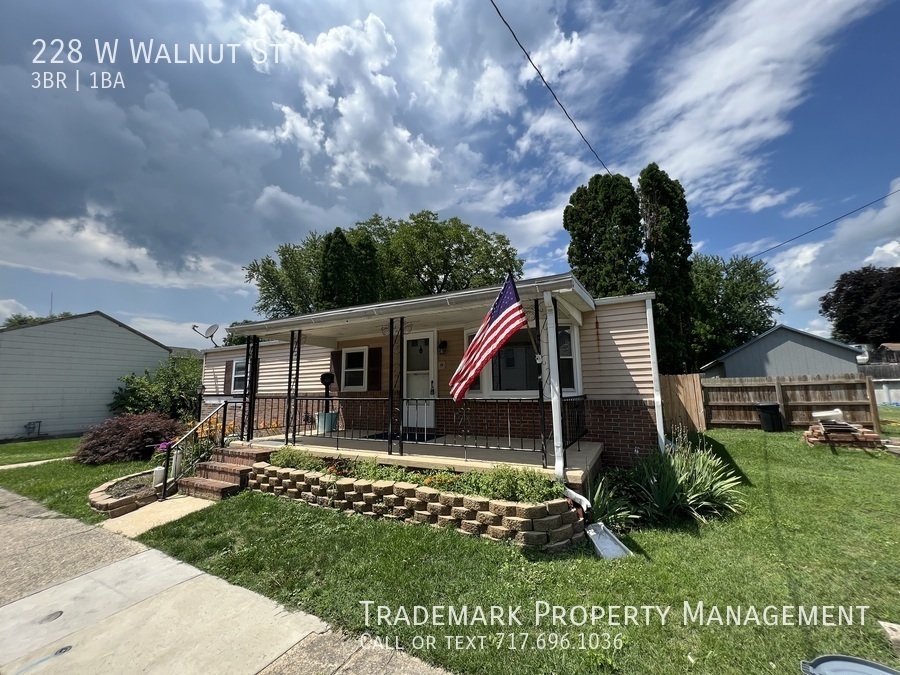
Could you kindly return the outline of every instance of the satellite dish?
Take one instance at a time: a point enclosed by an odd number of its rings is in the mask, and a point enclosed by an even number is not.
[[[219,328],[219,324],[211,324],[204,332],[204,336],[207,338],[212,339],[213,336]]]

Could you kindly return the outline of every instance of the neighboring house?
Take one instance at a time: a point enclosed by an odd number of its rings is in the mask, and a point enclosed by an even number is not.
[[[171,353],[169,348],[102,312],[95,312],[52,320],[33,325],[0,330],[0,439],[42,435],[78,434],[111,416],[108,407],[123,375],[155,369]]]
[[[784,325],[778,325],[700,368],[703,377],[759,377],[792,376],[836,375],[858,372],[857,356],[863,353],[860,349]]]
[[[548,448],[558,459],[564,448],[580,438],[604,445],[603,462],[628,466],[639,453],[653,452],[662,445],[662,417],[651,308],[652,293],[594,300],[571,273],[517,282],[519,294],[534,331],[536,314],[541,332],[536,336],[543,361],[538,366],[528,333],[520,330],[495,356],[458,406],[450,397],[449,382],[465,350],[497,296],[499,286],[373,304],[230,327],[228,332],[251,338],[249,346],[206,350],[204,378],[207,405],[240,395],[245,405],[253,405],[256,429],[272,430],[280,418],[280,434],[314,435],[328,429],[322,410],[339,410],[341,436],[371,443],[380,438],[386,452],[391,438],[404,437],[408,442],[505,449]],[[319,375],[329,370],[335,377],[328,403]],[[299,345],[299,379],[296,357],[291,345]],[[538,392],[539,375],[545,387]],[[259,373],[254,387],[255,363]]]

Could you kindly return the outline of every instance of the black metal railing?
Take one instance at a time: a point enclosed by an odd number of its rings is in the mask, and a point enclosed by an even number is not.
[[[220,404],[205,416],[187,432],[174,442],[161,445],[158,449],[164,452],[162,489],[159,501],[165,500],[170,487],[181,478],[193,475],[198,463],[208,460],[213,450],[223,446],[228,438],[236,437],[240,434],[239,417],[235,419],[235,413],[239,413],[236,406],[227,401]]]
[[[389,427],[390,411],[389,399],[378,397],[313,397],[301,396],[292,400],[292,408],[288,417],[287,438],[295,443],[297,438],[310,437],[334,439],[338,448],[342,440],[390,441]]]
[[[579,441],[587,432],[585,410],[585,403],[586,397],[583,395],[567,396],[562,398],[562,415],[563,445],[564,449],[569,447]],[[580,451],[580,442],[578,450]]]

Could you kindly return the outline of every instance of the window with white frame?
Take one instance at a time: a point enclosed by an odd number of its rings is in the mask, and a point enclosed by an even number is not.
[[[341,391],[346,391],[350,392],[359,391],[366,391],[367,381],[367,347],[360,348],[349,348],[343,350],[343,357]]]
[[[532,342],[524,328],[514,334],[495,355],[491,362],[490,367],[486,367],[468,390],[476,394],[531,394],[536,391],[540,374],[540,366],[536,361]],[[560,385],[563,390],[575,391],[577,386],[576,373],[577,334],[576,329],[568,325],[558,325],[557,330],[557,339]],[[466,334],[467,346],[474,339],[475,330]],[[531,328],[536,342],[539,338],[536,331]]]
[[[239,393],[243,392],[246,386],[246,361],[233,361],[233,365],[231,391],[233,393]]]

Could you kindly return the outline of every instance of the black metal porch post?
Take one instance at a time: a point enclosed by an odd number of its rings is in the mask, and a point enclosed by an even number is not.
[[[393,383],[394,377],[394,327],[395,319],[390,317],[389,324],[389,365],[388,386],[389,390],[388,429],[388,454],[393,455],[393,424],[394,402],[394,387]]]
[[[543,361],[542,358],[538,372],[538,397],[540,412],[540,424],[541,442],[542,464],[543,468],[547,468],[546,435],[546,421],[543,382]],[[540,323],[540,317],[539,310],[540,304],[537,298],[534,301],[535,321],[538,338],[536,342],[537,356],[541,356]]]
[[[289,438],[291,415],[291,402],[293,379],[294,352],[295,336],[296,331],[291,330],[290,336],[288,373],[285,409],[285,419],[284,423],[285,429],[285,435],[284,442],[286,446],[289,442]]]
[[[294,408],[292,415],[292,442],[296,444],[296,435],[298,412],[299,388],[300,363],[302,339],[303,335],[302,330],[298,330],[296,340],[296,352],[294,366],[294,376],[293,380],[294,384],[293,400]]]
[[[255,335],[252,338],[250,353],[250,361],[246,375],[245,392],[248,386],[250,390],[249,399],[248,422],[248,441],[252,441],[255,421],[259,370],[259,337]]]
[[[248,389],[249,379],[248,379],[250,356],[251,338],[248,338],[245,344],[245,354],[244,367],[245,379],[244,388],[242,394],[241,421],[241,427],[240,436],[241,440],[245,441],[249,440],[246,428],[246,417],[248,402],[249,387]]]
[[[404,400],[404,352],[405,350],[404,339],[405,317],[401,316],[399,326],[399,346],[400,350],[399,357],[399,398],[400,402],[399,423],[399,453],[402,457],[404,448],[404,422],[403,418],[405,401]]]

